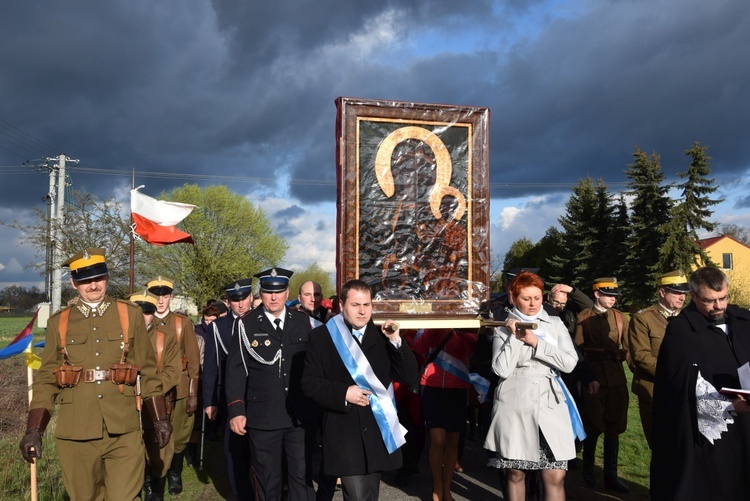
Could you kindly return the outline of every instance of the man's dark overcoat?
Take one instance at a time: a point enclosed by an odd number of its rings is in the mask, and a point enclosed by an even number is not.
[[[303,392],[324,409],[323,422],[323,452],[324,472],[328,475],[342,476],[359,475],[396,469],[403,465],[400,449],[391,454],[388,453],[371,408],[346,404],[346,390],[355,383],[337,352],[327,326],[323,325],[313,330],[310,337],[303,381]],[[361,347],[380,382],[387,388],[394,380],[409,386],[416,382],[418,375],[417,361],[404,339],[397,349],[371,320],[366,329]]]
[[[750,415],[742,414],[734,417],[735,422],[712,444],[698,431],[696,412],[696,382],[698,373],[718,390],[724,387],[739,388],[737,368],[750,360],[750,311],[730,304],[727,311],[728,336],[699,312],[693,303],[669,321],[659,353],[656,370],[653,405],[653,451],[651,473],[651,499],[663,501],[676,500],[737,499],[750,499]]]

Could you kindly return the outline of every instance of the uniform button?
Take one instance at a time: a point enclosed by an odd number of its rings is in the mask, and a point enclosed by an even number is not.
[[[365,428],[364,426],[362,429],[362,432],[366,432],[367,430],[366,426]]]
[[[96,351],[95,356],[99,356],[100,354],[101,353],[97,352]]]
[[[103,397],[100,393],[98,396],[99,399],[102,399]]]
[[[100,370],[100,367],[98,366],[94,369],[99,370]]]
[[[101,381],[97,381],[96,380],[97,384],[101,384]]]
[[[93,329],[91,330],[96,331],[97,329],[97,327],[95,326],[91,328]]]
[[[99,343],[100,341],[100,339],[96,339],[95,342]]]
[[[73,339],[71,339],[70,342],[73,343],[76,341]]]

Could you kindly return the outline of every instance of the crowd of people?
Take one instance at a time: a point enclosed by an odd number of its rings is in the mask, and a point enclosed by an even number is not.
[[[545,283],[533,268],[504,271],[505,293],[485,303],[479,313],[491,327],[474,330],[448,328],[407,331],[391,318],[374,324],[372,290],[366,282],[350,279],[325,308],[320,284],[304,282],[295,300],[290,300],[290,271],[277,266],[224,285],[220,299],[207,302],[197,323],[170,308],[175,283],[159,275],[126,301],[107,295],[109,274],[103,249],[85,249],[66,261],[77,297],[49,320],[42,363],[34,384],[27,429],[19,448],[29,463],[42,456],[42,438],[54,407],[59,404],[55,438],[66,490],[72,500],[159,500],[182,493],[182,465],[197,463],[197,436],[202,420],[209,436],[221,437],[227,478],[234,500],[331,500],[339,488],[345,500],[377,500],[383,471],[399,470],[399,478],[408,481],[424,451],[429,459],[432,501],[450,501],[453,472],[462,472],[461,457],[467,432],[485,446],[488,467],[497,468],[505,500],[564,500],[567,469],[580,467],[583,481],[595,487],[596,445],[603,434],[603,486],[619,493],[630,491],[618,475],[619,437],[626,429],[629,393],[625,369],[630,368],[645,438],[653,451],[651,490],[653,500],[705,499],[712,495],[746,499],[750,481],[746,474],[750,461],[750,409],[737,371],[750,360],[750,311],[728,303],[728,277],[716,267],[699,268],[688,277],[678,269],[658,277],[658,302],[629,316],[613,307],[621,293],[614,276],[592,280],[592,297],[567,284],[555,284],[545,295]]]

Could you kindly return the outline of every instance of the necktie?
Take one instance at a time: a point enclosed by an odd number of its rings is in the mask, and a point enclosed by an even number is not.
[[[276,318],[274,321],[274,322],[276,326],[276,332],[280,334],[282,333],[281,320],[280,318]]]
[[[361,343],[363,332],[362,332],[358,330],[354,330],[353,333],[353,334],[357,340],[357,341]]]

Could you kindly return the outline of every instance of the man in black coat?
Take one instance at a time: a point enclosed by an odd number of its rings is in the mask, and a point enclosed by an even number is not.
[[[654,383],[651,479],[651,500],[749,499],[750,493],[750,407],[744,398],[737,396],[723,398],[716,392],[723,388],[741,388],[737,369],[750,360],[750,311],[729,303],[728,278],[719,268],[705,267],[692,272],[689,282],[692,302],[675,317],[670,318],[659,353]],[[714,425],[706,429],[704,416],[709,416]]]
[[[238,344],[237,349],[230,349],[227,358],[226,381],[226,396],[231,430],[236,434],[249,437],[252,464],[256,477],[258,498],[262,501],[280,500],[282,492],[282,461],[286,456],[288,475],[289,501],[313,500],[315,495],[311,479],[306,469],[305,443],[307,430],[313,429],[317,416],[309,400],[302,394],[301,380],[310,327],[308,317],[303,313],[286,307],[289,279],[293,272],[279,268],[273,268],[254,275],[259,278],[262,304],[235,322],[232,342]]]
[[[239,344],[232,341],[233,326],[236,320],[251,310],[252,298],[252,277],[237,280],[224,286],[224,292],[229,301],[230,312],[212,322],[207,329],[204,357],[202,394],[206,416],[210,421],[224,422],[223,450],[227,463],[226,468],[230,487],[238,501],[255,499],[252,478],[249,443],[246,438],[230,432],[224,388],[226,373],[226,361],[229,350],[239,350]]]
[[[381,471],[398,469],[403,464],[399,448],[404,442],[404,432],[398,421],[393,398],[392,378],[406,385],[412,385],[418,378],[417,362],[407,343],[401,339],[397,324],[389,319],[379,328],[371,321],[372,311],[371,288],[361,280],[351,280],[342,287],[340,294],[342,313],[315,329],[310,337],[303,382],[303,392],[324,408],[323,447],[324,469],[326,474],[342,477],[343,499],[362,501],[378,499]]]

